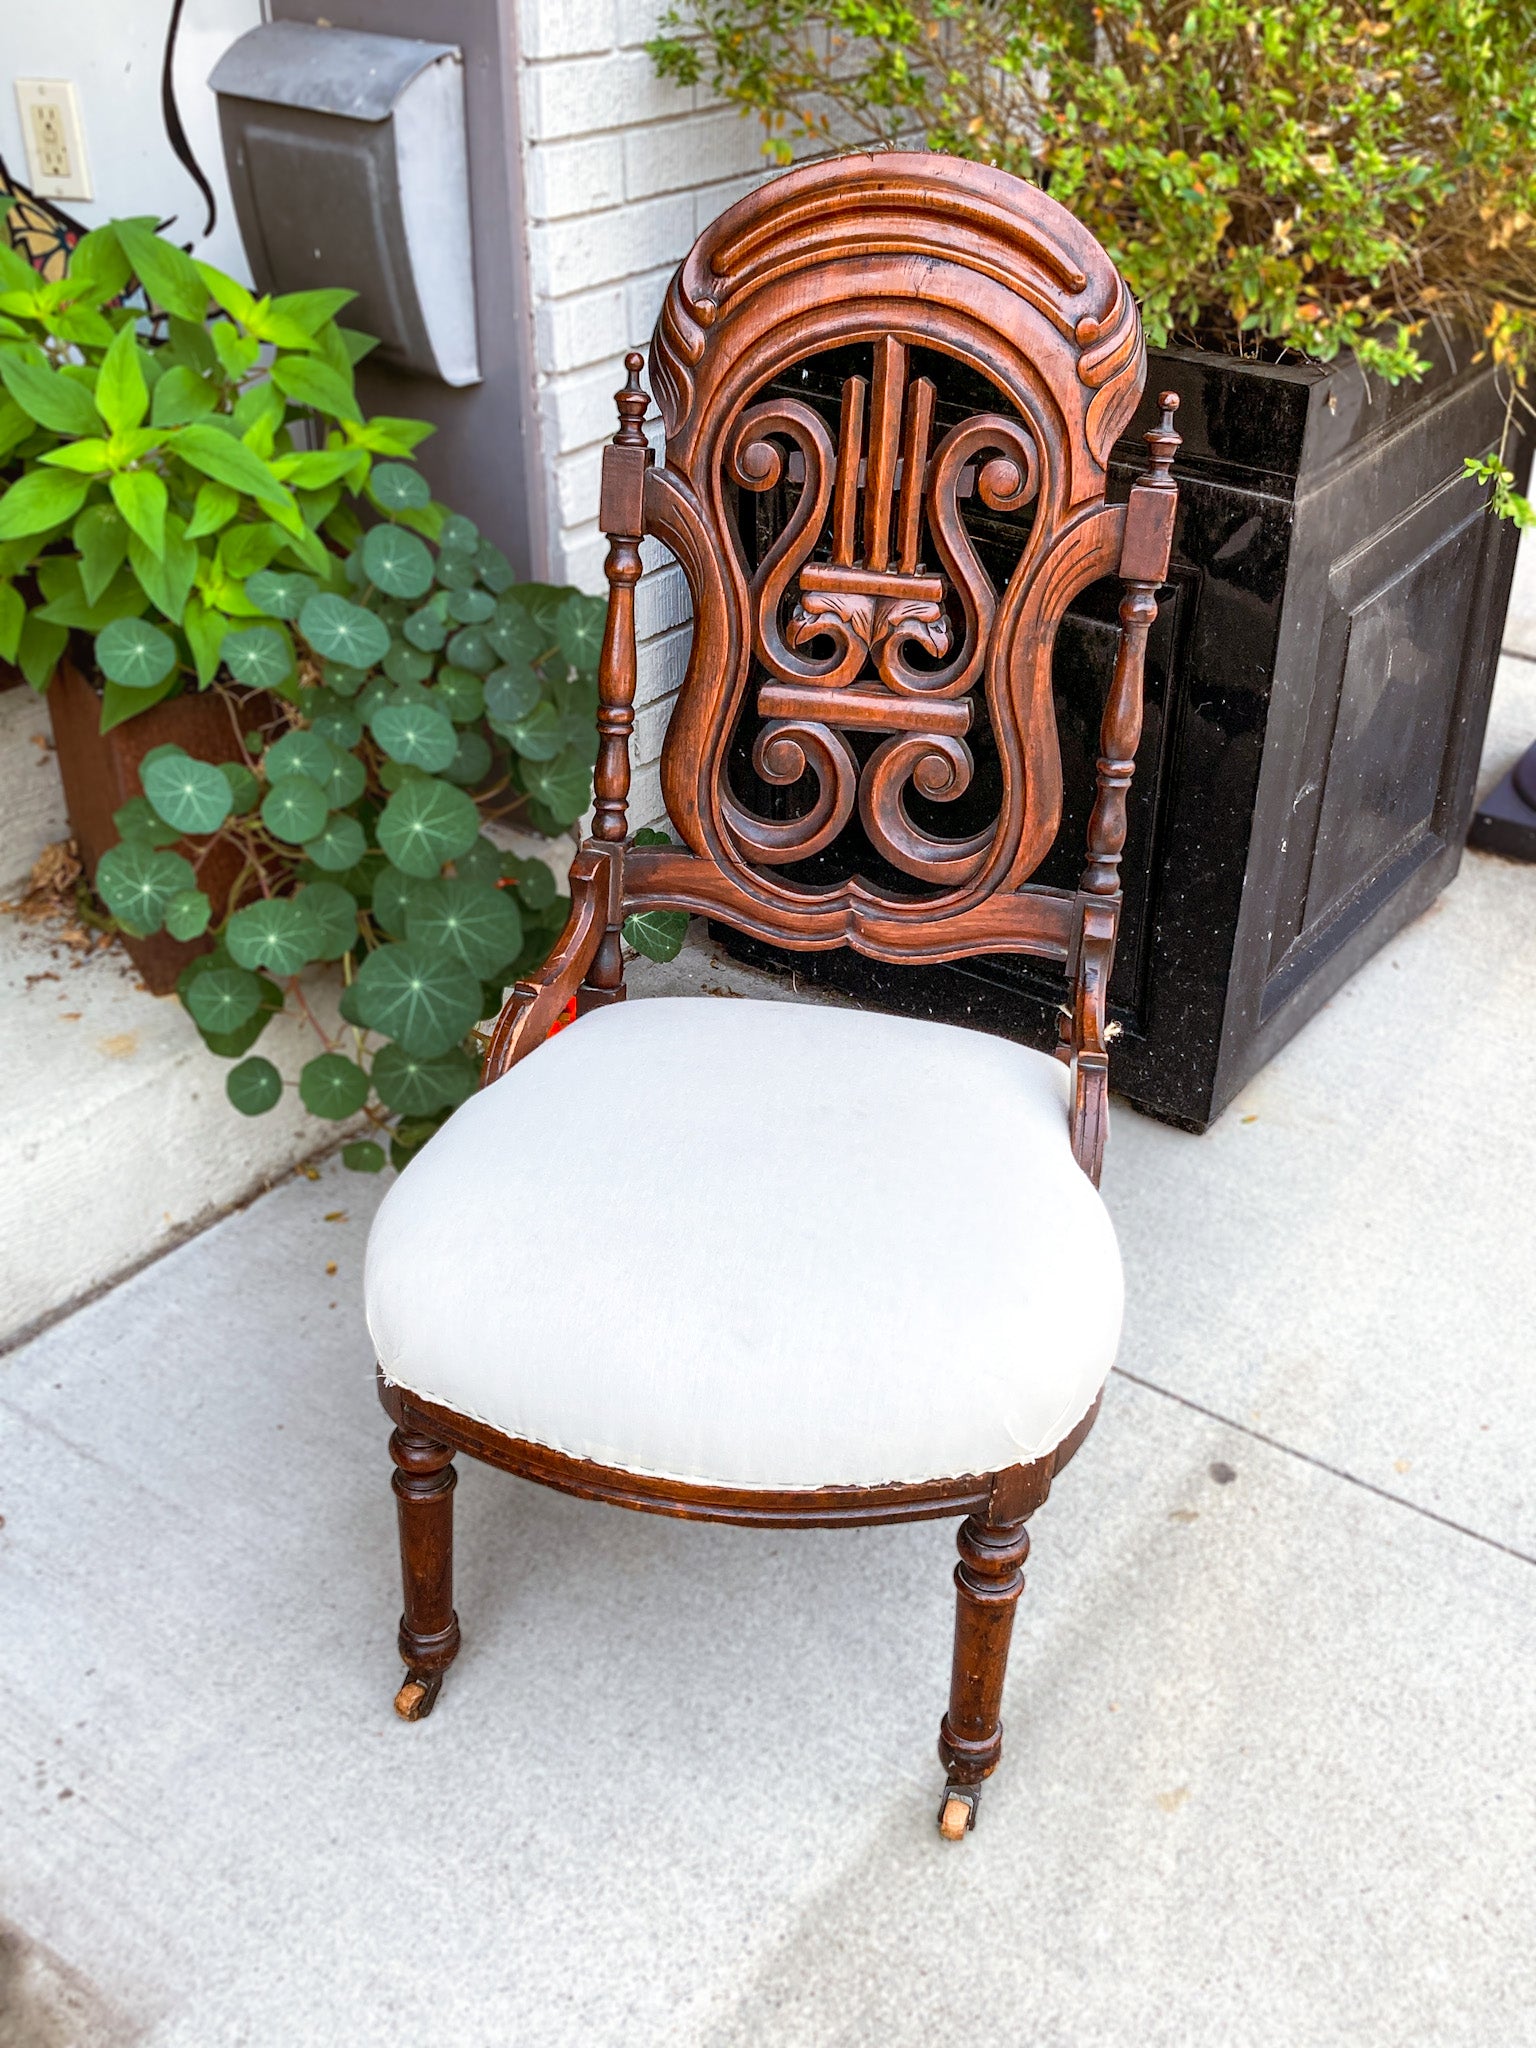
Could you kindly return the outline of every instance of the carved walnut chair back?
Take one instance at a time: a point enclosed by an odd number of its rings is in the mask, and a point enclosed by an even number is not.
[[[1175,508],[1173,394],[1128,505],[1106,504],[1107,459],[1139,403],[1146,365],[1137,309],[1123,281],[1090,233],[1043,193],[1000,171],[940,155],[835,159],[783,177],[734,206],[704,233],[670,285],[652,348],[652,384],[666,434],[661,464],[650,455],[636,354],[604,466],[601,523],[611,542],[594,827],[575,885],[611,899],[583,1003],[614,996],[622,985],[619,923],[635,909],[686,909],[791,948],[849,947],[898,964],[1016,950],[1061,964],[1073,988],[1073,1014],[1062,1040],[1075,1065],[1074,1151],[1096,1181],[1106,1129],[1105,995],[1119,909],[1127,792],[1140,733],[1144,650],[1168,562]],[[1060,825],[1062,780],[1051,688],[1053,638],[1069,602],[1090,583],[1116,573],[1124,580],[1120,649],[1105,709],[1085,864],[1077,893],[1030,884]],[[694,600],[693,647],[662,755],[662,791],[683,848],[625,847],[635,672],[633,595],[647,533],[681,562]],[[1002,799],[994,822],[957,839],[914,823],[906,795],[951,802],[969,788],[979,696],[1000,761]],[[832,886],[785,875],[844,833],[855,813],[870,846],[894,868],[932,887],[901,897],[856,875]],[[805,359],[853,343],[870,347],[871,371],[843,382],[835,442],[819,410],[772,388]],[[751,765],[765,784],[814,783],[814,800],[787,820],[755,814],[733,790],[730,753],[745,705],[757,713]],[[984,569],[962,513],[963,489],[995,512],[1033,512],[1026,539],[1002,591]],[[937,432],[935,381],[911,370],[917,352],[936,352],[986,379],[999,404]],[[800,487],[792,514],[762,561],[749,568],[735,497],[777,487],[788,471]],[[531,987],[505,1014],[491,1055],[490,1078],[547,1028],[548,1006]],[[885,735],[861,763],[852,736]]]
[[[1141,399],[1145,362],[1137,307],[1091,235],[1046,194],[998,171],[942,156],[893,154],[825,161],[773,181],[733,207],[704,233],[670,284],[651,351],[651,385],[665,435],[660,461],[646,442],[642,357],[633,354],[603,475],[601,523],[610,540],[593,829],[572,867],[572,919],[542,974],[514,990],[489,1046],[488,1084],[541,1045],[572,1005],[584,1013],[623,998],[622,922],[634,911],[683,909],[789,948],[849,947],[896,964],[1016,950],[1057,963],[1072,991],[1059,1052],[1072,1064],[1071,1145],[1078,1164],[1096,1183],[1106,1131],[1105,999],[1116,934],[1128,788],[1141,725],[1143,651],[1168,563],[1174,513],[1172,396],[1127,506],[1106,503],[1106,462]],[[835,1522],[963,1512],[955,1677],[943,1734],[946,1833],[963,1832],[1001,1743],[997,1704],[1030,1513],[1091,1423],[1096,1406],[1050,1457],[977,1480],[770,1496],[583,1467],[390,1386],[406,1584],[404,1713],[426,1712],[458,1641],[447,1577],[450,1460],[455,1446],[568,1490],[668,1512],[763,1522]],[[1060,829],[1063,779],[1050,684],[1054,635],[1067,605],[1091,582],[1117,573],[1126,584],[1080,885],[1072,892],[1031,881]],[[647,535],[680,561],[693,599],[692,651],[664,746],[661,787],[679,845],[631,844],[627,814],[636,671],[634,596]],[[1016,557],[1004,579],[988,573],[973,529],[976,513],[1018,514]],[[939,821],[973,786],[983,740],[995,810],[947,832]],[[993,396],[958,418],[944,396],[945,364]],[[831,358],[837,396],[805,383],[805,368]],[[753,518],[771,499],[778,528]]]

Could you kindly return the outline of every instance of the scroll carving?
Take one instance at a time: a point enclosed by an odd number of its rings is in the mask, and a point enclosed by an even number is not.
[[[934,802],[954,801],[971,785],[974,764],[965,740],[974,714],[968,695],[983,672],[998,598],[964,528],[959,508],[963,481],[993,510],[1018,510],[1038,493],[1039,461],[1029,427],[1001,414],[969,418],[933,445],[936,392],[927,377],[910,378],[905,344],[888,334],[874,344],[873,378],[849,377],[842,389],[837,445],[814,409],[793,398],[765,401],[745,411],[725,450],[728,474],[748,492],[769,491],[786,476],[786,442],[801,464],[799,501],[751,582],[749,599],[754,655],[767,677],[758,689],[757,710],[767,720],[754,747],[753,764],[765,781],[791,785],[810,768],[818,794],[805,816],[784,823],[760,819],[723,789],[721,816],[745,856],[770,865],[801,859],[827,845],[851,815],[855,798],[868,839],[893,865],[919,878],[952,886],[974,876],[992,841],[992,830],[950,840],[919,829],[906,810],[905,787]],[[861,771],[842,729],[889,733]],[[944,573],[933,573],[921,558],[925,520]]]

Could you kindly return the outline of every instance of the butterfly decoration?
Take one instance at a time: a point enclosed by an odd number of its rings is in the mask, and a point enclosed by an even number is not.
[[[87,231],[83,224],[16,181],[0,155],[0,220],[11,244],[46,281],[56,281],[66,276],[70,254]]]

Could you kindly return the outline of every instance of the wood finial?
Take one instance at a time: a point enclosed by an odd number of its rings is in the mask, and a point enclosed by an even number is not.
[[[649,407],[649,397],[640,384],[640,373],[644,367],[644,356],[638,351],[629,351],[625,358],[627,377],[624,388],[614,395],[621,423],[614,439],[621,446],[644,445],[643,423]]]
[[[1182,440],[1174,428],[1174,417],[1181,403],[1177,393],[1169,391],[1160,394],[1159,401],[1162,411],[1161,423],[1144,436],[1153,454],[1149,469],[1141,480],[1146,485],[1164,489],[1176,489],[1171,476],[1171,465]]]

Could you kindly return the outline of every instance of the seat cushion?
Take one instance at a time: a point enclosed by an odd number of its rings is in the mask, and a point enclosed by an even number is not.
[[[582,1017],[460,1108],[388,1192],[369,1237],[366,1284],[368,1323],[388,1380],[516,1437],[627,1471],[748,1489],[913,1482],[995,1470],[1049,1453],[1087,1411],[1113,1362],[1123,1305],[1119,1255],[1106,1209],[1069,1150],[1066,1068],[1048,1056],[961,1028],[821,1005],[705,998],[632,1000]]]

